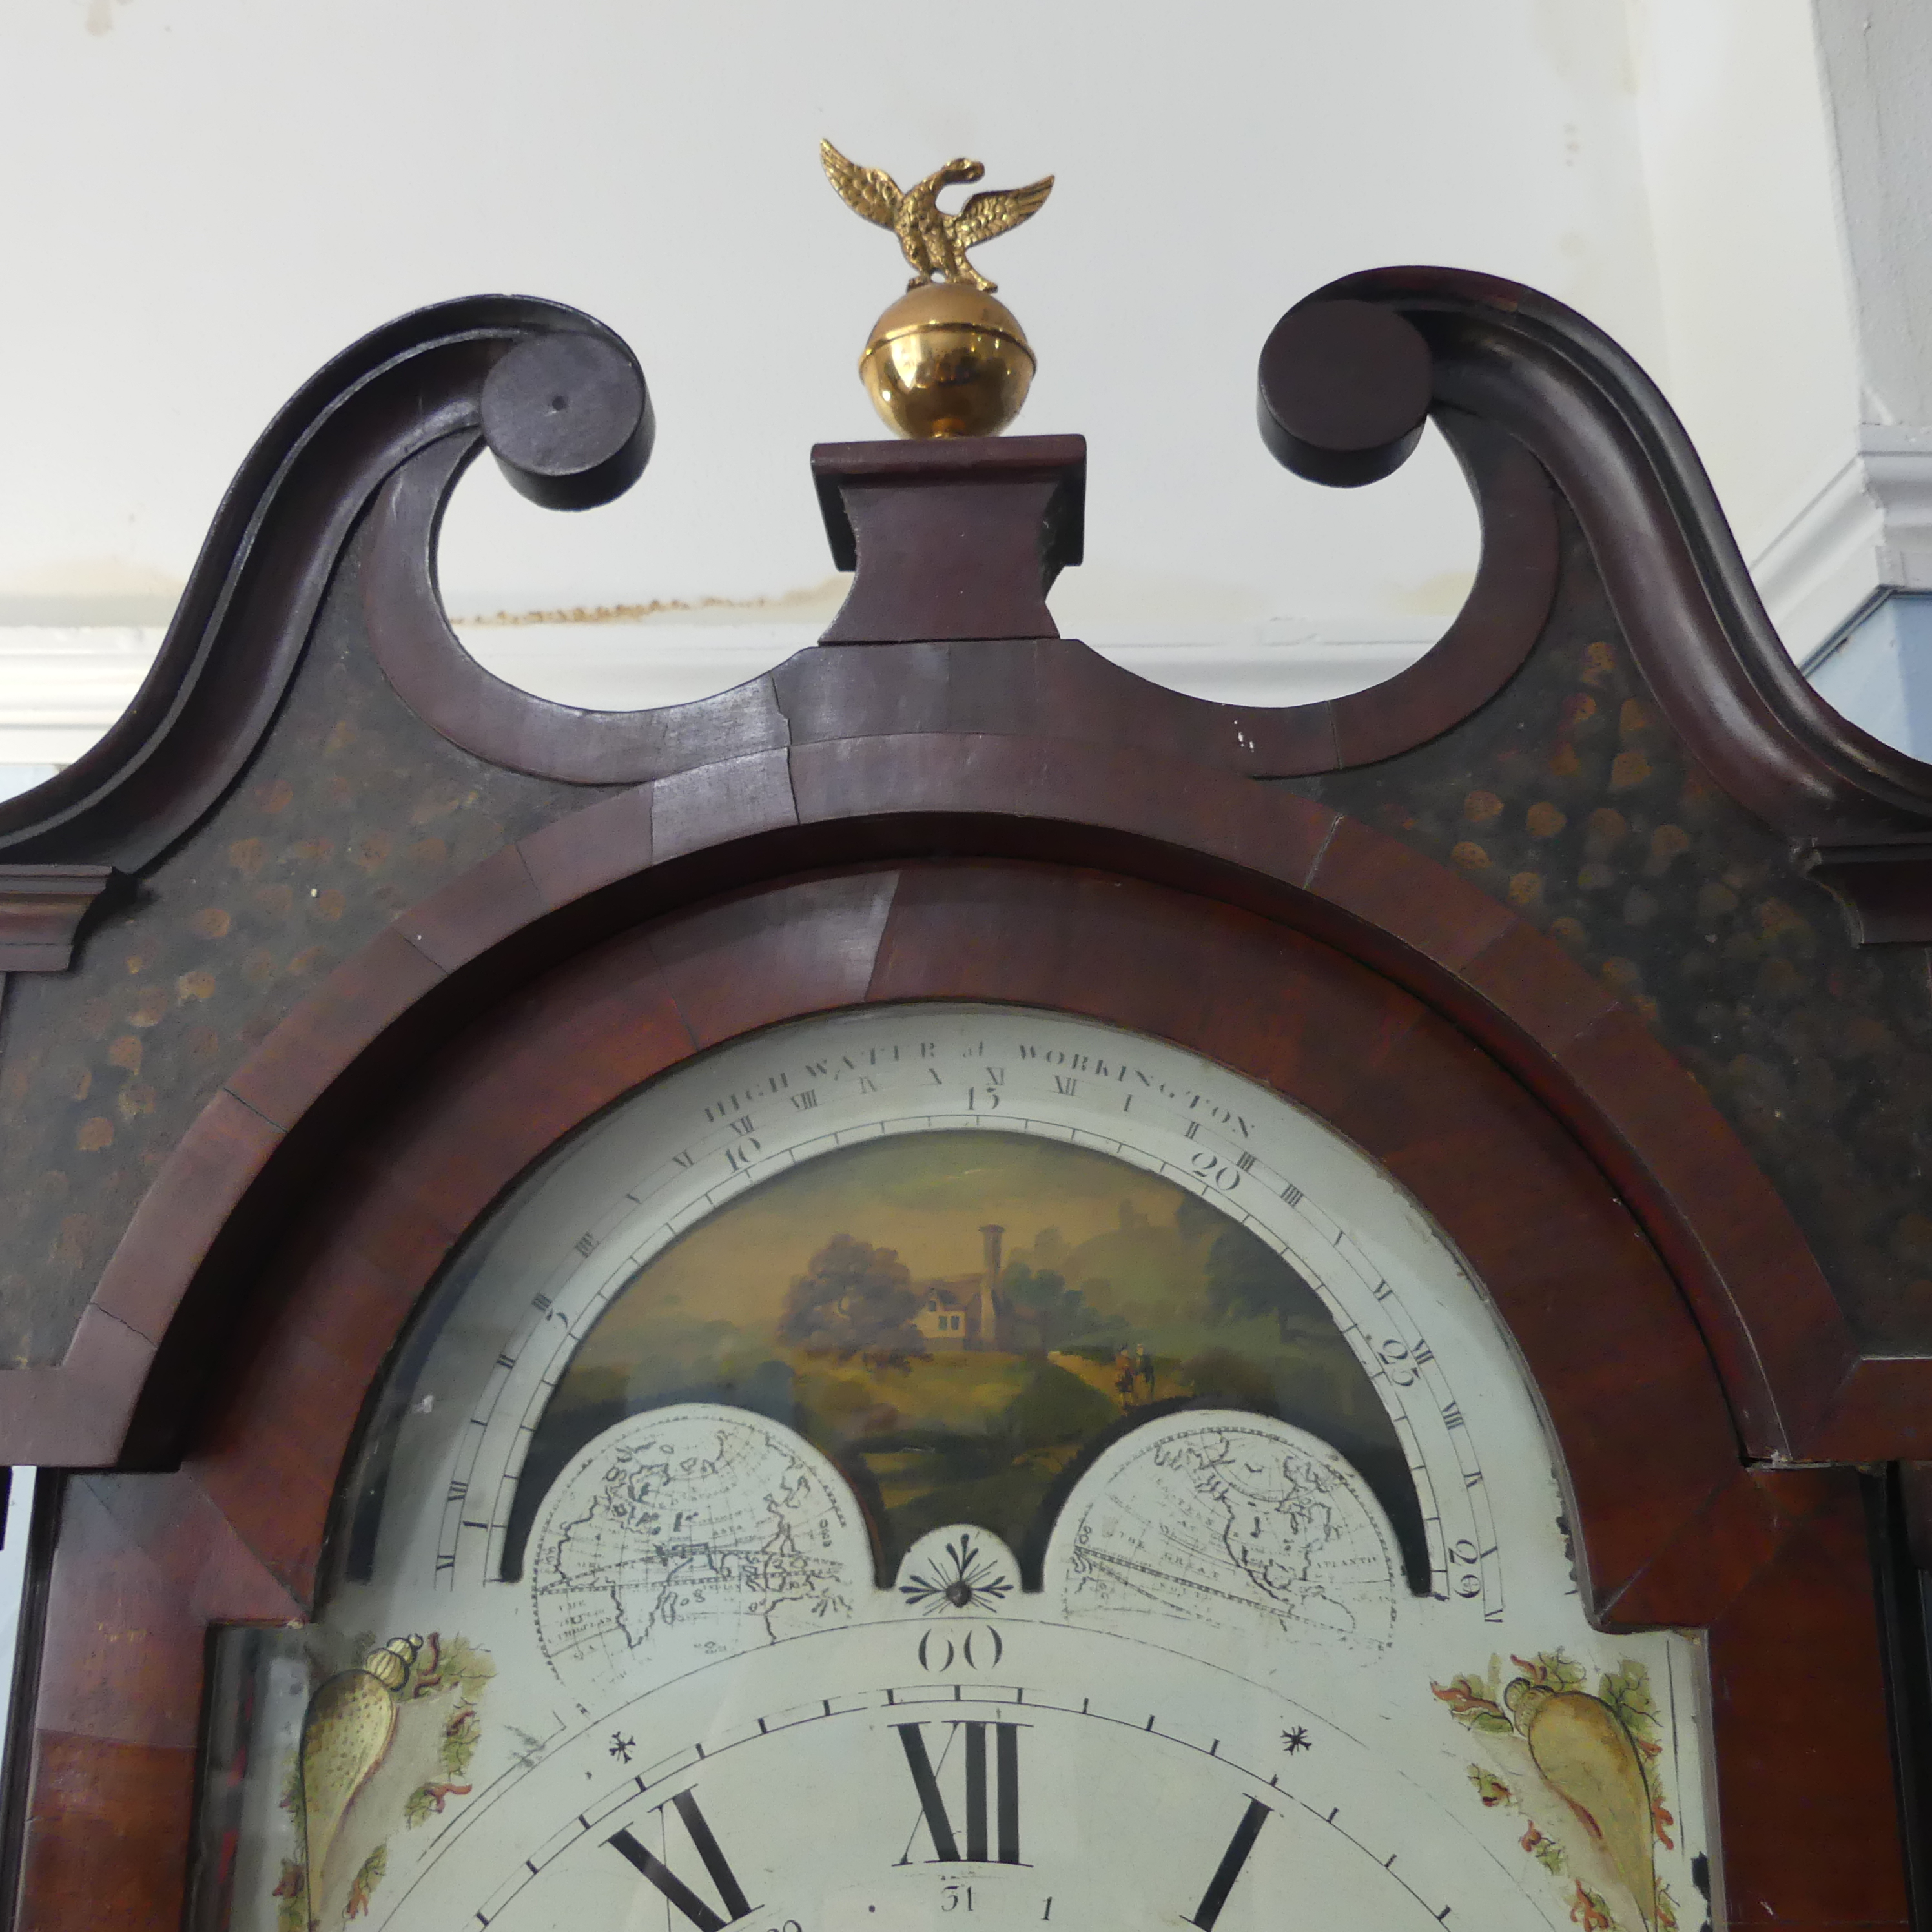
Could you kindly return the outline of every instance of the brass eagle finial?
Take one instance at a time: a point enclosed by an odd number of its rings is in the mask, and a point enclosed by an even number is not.
[[[967,250],[1016,226],[1036,213],[1052,190],[1052,175],[1016,189],[976,193],[956,215],[944,212],[937,205],[938,194],[950,185],[976,182],[984,177],[984,166],[975,160],[955,158],[905,192],[882,169],[861,167],[842,154],[827,140],[820,140],[820,156],[827,177],[848,205],[863,218],[894,232],[914,274],[908,286],[914,290],[942,276],[945,281],[991,294],[998,285],[980,274],[967,260]]]

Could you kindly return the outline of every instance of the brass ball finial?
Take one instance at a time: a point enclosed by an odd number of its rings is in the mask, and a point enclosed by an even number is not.
[[[1013,420],[1024,403],[1036,364],[1020,322],[1006,306],[989,294],[958,285],[929,284],[912,289],[878,317],[860,363],[860,373],[878,413],[896,435],[912,439],[996,435]]]
[[[956,214],[939,209],[936,197],[944,188],[982,178],[982,164],[961,157],[903,192],[884,170],[852,164],[828,142],[820,142],[821,160],[831,184],[856,213],[894,232],[914,274],[906,294],[880,316],[860,361],[860,375],[880,417],[899,436],[916,439],[995,435],[1013,420],[1026,399],[1036,362],[1018,320],[992,294],[996,286],[973,267],[966,251],[1028,220],[1045,202],[1054,183],[1051,176],[1017,189],[976,193]]]

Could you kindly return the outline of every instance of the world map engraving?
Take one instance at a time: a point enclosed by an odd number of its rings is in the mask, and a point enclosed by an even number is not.
[[[1246,1635],[1256,1630],[1375,1653],[1386,1646],[1394,1627],[1397,1574],[1390,1534],[1364,1482],[1340,1455],[1316,1438],[1265,1418],[1180,1415],[1136,1432],[1104,1456],[1079,1486],[1073,1519],[1056,1539],[1056,1555],[1064,1554],[1063,1598],[1069,1614],[1124,1613],[1211,1622]]]
[[[848,1620],[865,1541],[842,1483],[824,1460],[793,1433],[752,1414],[707,1404],[686,1404],[628,1418],[595,1439],[558,1479],[538,1521],[529,1573],[539,1643],[552,1667],[566,1684],[602,1687],[644,1676],[656,1681],[694,1664]]]

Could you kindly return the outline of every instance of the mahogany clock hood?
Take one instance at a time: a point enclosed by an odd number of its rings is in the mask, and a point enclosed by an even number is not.
[[[298,394],[243,465],[136,704],[93,752],[0,811],[0,1178],[14,1220],[0,1277],[0,1444],[10,1462],[74,1471],[49,1564],[14,1838],[34,1924],[101,1923],[99,1885],[167,1917],[184,1874],[206,1627],[305,1615],[358,1418],[421,1293],[470,1227],[544,1153],[638,1084],[764,1026],[869,1002],[986,1000],[1078,1013],[1186,1046],[1310,1108],[1396,1174],[1467,1255],[1520,1348],[1566,1460],[1582,1587],[1600,1624],[1708,1630],[1732,1913],[1903,1924],[1916,1753],[1906,1617],[1911,1561],[1925,1561],[1932,1404],[1932,1264],[1918,1153],[1932,1124],[1924,945],[1932,937],[1932,771],[1845,724],[1798,679],[1770,628],[1683,431],[1630,360],[1582,320],[1534,291],[1456,271],[1394,268],[1333,284],[1285,316],[1262,358],[1259,410],[1270,447],[1317,481],[1365,484],[1400,462],[1427,415],[1456,449],[1482,515],[1483,558],[1465,609],[1416,666],[1371,692],[1286,710],[1216,705],[1153,687],[1054,632],[1046,592],[1079,555],[1085,449],[1074,437],[819,449],[812,470],[850,596],[824,644],[719,696],[656,712],[591,713],[529,696],[484,672],[450,631],[434,579],[436,523],[466,465],[486,449],[538,501],[579,507],[626,488],[650,454],[650,404],[634,357],[601,324],[551,303],[488,297],[428,309],[366,338]],[[546,440],[532,398],[580,398],[574,441]],[[160,1665],[123,1664],[113,1640],[136,1621]],[[1816,1778],[1783,1766],[1799,1706]],[[116,1861],[95,1872],[88,1834],[119,1817]]]

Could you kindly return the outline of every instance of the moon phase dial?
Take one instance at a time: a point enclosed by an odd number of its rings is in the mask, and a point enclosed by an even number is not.
[[[612,1140],[634,1139],[629,1159],[608,1162],[608,1180],[574,1190],[539,1274],[524,1269],[502,1288],[502,1340],[476,1367],[480,1386],[451,1448],[434,1558],[434,1580],[446,1589],[499,1575],[523,1556],[518,1499],[526,1461],[561,1384],[599,1321],[658,1256],[731,1203],[802,1166],[893,1136],[994,1133],[1093,1150],[1172,1184],[1280,1256],[1328,1311],[1341,1340],[1371,1383],[1413,1505],[1416,1585],[1469,1604],[1495,1624],[1505,1612],[1504,1563],[1462,1366],[1451,1362],[1424,1281],[1433,1274],[1479,1310],[1481,1301],[1438,1237],[1415,1241],[1416,1212],[1370,1165],[1282,1102],[1187,1054],[1084,1022],[1001,1010],[885,1010],[781,1031],[660,1083],[636,1115],[609,1124]],[[1358,1198],[1365,1186],[1379,1198],[1366,1220]],[[1391,1250],[1381,1230],[1408,1237]]]
[[[1712,1842],[1701,1749],[1702,1653],[1676,1634],[1600,1634],[1577,1600],[1554,1452],[1509,1339],[1446,1240],[1390,1177],[1326,1126],[1252,1082],[1163,1042],[1050,1012],[937,1004],[867,1009],[772,1030],[693,1062],[620,1104],[519,1184],[457,1257],[401,1353],[350,1486],[356,1562],[310,1631],[251,1634],[226,1669],[251,1696],[230,1924],[258,1932],[621,1927],[694,1932],[1019,1932],[1036,1927],[1276,1932],[1283,1920],[1380,1932],[1673,1932]]]

